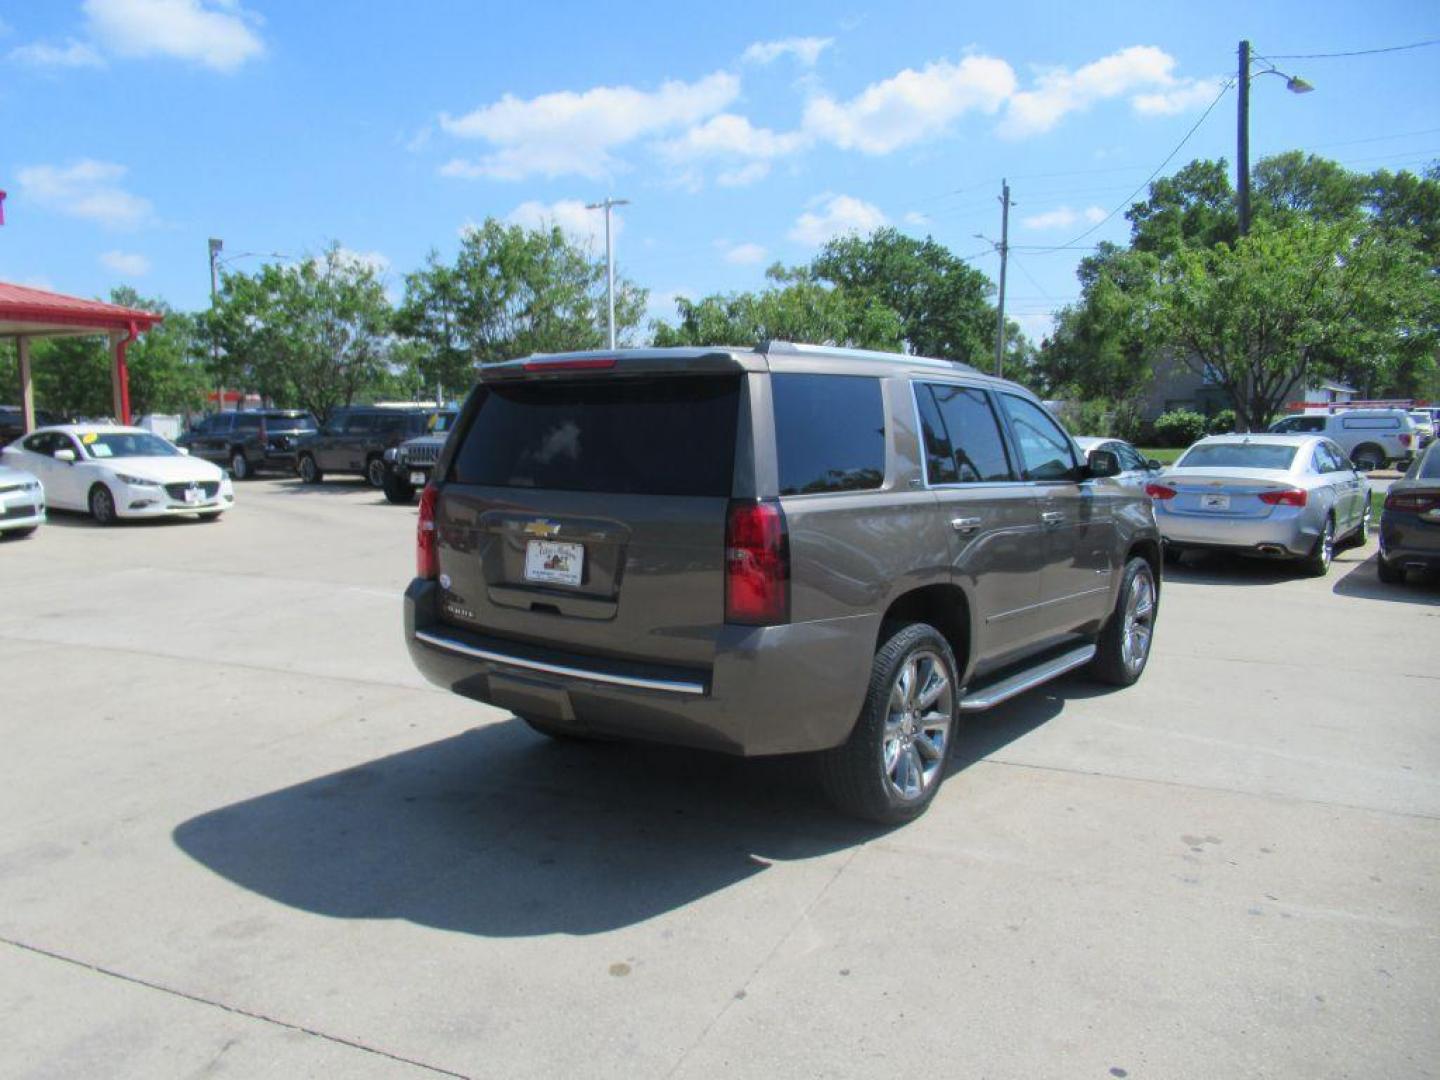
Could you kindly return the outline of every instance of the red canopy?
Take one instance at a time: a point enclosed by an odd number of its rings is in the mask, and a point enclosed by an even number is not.
[[[114,354],[114,393],[116,414],[125,424],[130,422],[129,394],[125,350],[129,343],[161,321],[164,317],[155,313],[19,285],[0,282],[0,337],[15,336],[19,347],[22,402],[25,411],[27,431],[34,428],[33,401],[28,344],[29,338],[68,335],[105,334],[110,338]]]

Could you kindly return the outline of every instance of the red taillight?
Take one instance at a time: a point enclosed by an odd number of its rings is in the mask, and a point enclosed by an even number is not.
[[[1155,483],[1146,484],[1145,493],[1155,500],[1164,501],[1174,498],[1177,493],[1175,489],[1166,485]]]
[[[610,370],[616,366],[616,358],[582,358],[566,360],[537,360],[524,362],[523,369],[528,373],[538,373],[564,371]]]
[[[439,576],[439,567],[435,518],[436,505],[438,497],[438,488],[432,485],[428,485],[423,489],[419,505],[416,545],[416,576],[423,579],[433,579]]]
[[[1297,488],[1260,492],[1257,497],[1264,503],[1272,506],[1281,505],[1303,507],[1307,504],[1308,494],[1306,490]]]
[[[751,625],[771,625],[787,622],[789,617],[789,557],[788,538],[784,516],[777,502],[734,501],[729,506],[726,530],[726,578],[725,617],[727,622]]]
[[[1440,510],[1440,492],[1417,491],[1395,492],[1391,491],[1387,496],[1384,503],[1384,509],[1410,513],[1423,513]]]
[[[1400,433],[1398,437],[1401,447],[1408,447],[1411,442],[1411,435],[1407,433]]]

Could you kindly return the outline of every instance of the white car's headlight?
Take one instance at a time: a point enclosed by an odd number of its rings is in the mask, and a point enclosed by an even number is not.
[[[133,486],[150,487],[161,487],[159,482],[141,477],[117,472],[114,474],[116,478],[123,483]]]

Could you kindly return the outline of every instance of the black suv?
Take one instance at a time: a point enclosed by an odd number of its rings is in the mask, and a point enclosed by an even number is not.
[[[297,469],[301,479],[308,483],[319,483],[328,472],[363,476],[376,488],[384,487],[386,472],[385,451],[425,432],[437,410],[434,405],[413,406],[353,406],[336,408],[321,430],[303,440],[298,447]]]
[[[18,406],[0,405],[0,446],[6,445],[25,433],[23,410]],[[35,410],[36,427],[52,426],[62,421],[41,410]]]
[[[486,366],[423,490],[418,518],[417,575],[405,595],[405,633],[416,666],[437,685],[511,711],[546,735],[634,737],[754,755],[818,751],[828,791],[845,810],[887,823],[920,814],[941,782],[960,719],[1081,666],[1108,684],[1128,685],[1140,677],[1149,655],[1161,579],[1161,547],[1152,504],[1142,490],[1118,481],[1120,459],[1100,448],[1086,456],[1031,392],[958,363],[773,342],[758,349],[654,349],[538,357]]]
[[[296,465],[295,447],[298,440],[316,431],[319,425],[308,411],[272,409],[266,410],[216,413],[204,418],[175,441],[193,455],[228,468],[235,480],[244,480],[263,469],[293,473]]]

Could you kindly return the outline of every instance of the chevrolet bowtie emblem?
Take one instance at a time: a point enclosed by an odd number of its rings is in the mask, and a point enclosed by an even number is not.
[[[524,525],[523,530],[527,535],[538,537],[552,537],[558,534],[560,530],[560,524],[548,521],[541,520],[528,522]]]

